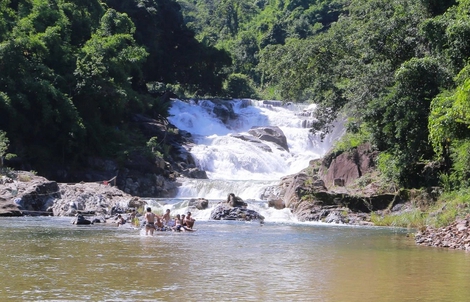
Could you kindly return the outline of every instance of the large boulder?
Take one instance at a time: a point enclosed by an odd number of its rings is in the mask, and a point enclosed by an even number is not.
[[[209,202],[207,199],[203,198],[199,198],[197,199],[191,199],[189,202],[188,206],[191,207],[195,208],[199,210],[203,210],[208,208],[209,206]]]
[[[186,170],[185,176],[196,179],[208,179],[207,172],[196,167],[192,168],[190,168]]]
[[[352,183],[363,175],[371,171],[375,168],[375,162],[378,155],[378,151],[373,151],[370,144],[364,144],[347,152],[343,152],[339,154],[331,153],[324,157],[322,161],[322,167],[320,168],[319,175],[322,175],[322,179],[328,188],[335,186],[346,186]]]
[[[250,142],[252,144],[256,146],[262,150],[266,152],[272,152],[272,149],[268,145],[264,143],[258,138],[251,135],[237,134],[231,134],[232,137],[240,139],[244,141]]]
[[[2,215],[11,216],[18,216],[26,214],[33,215],[43,215],[47,214],[47,208],[51,206],[56,198],[60,195],[58,184],[54,181],[50,181],[43,177],[35,175],[34,173],[23,171],[17,171],[15,172],[11,172],[9,176],[2,176],[2,180],[0,182],[0,206]]]
[[[268,141],[274,143],[279,146],[280,150],[285,150],[289,152],[289,149],[286,136],[280,128],[276,126],[262,126],[258,127],[254,126],[247,132],[255,137],[256,137],[262,141]]]
[[[99,215],[111,215],[117,213],[117,209],[122,212],[129,208],[138,208],[144,206],[146,202],[137,197],[134,197],[120,190],[116,187],[111,186],[100,183],[79,183],[77,184],[60,184],[60,197],[55,200],[53,205],[49,210],[56,216],[74,216],[79,213],[87,213]]]
[[[79,225],[88,225],[93,224],[93,221],[90,220],[85,218],[82,214],[77,214],[75,218],[72,222],[72,224]]]
[[[264,217],[257,212],[253,210],[248,209],[241,207],[234,207],[230,206],[227,202],[222,202],[216,206],[212,212],[211,211],[210,219],[215,220],[226,220],[249,221],[257,221],[264,222]]]

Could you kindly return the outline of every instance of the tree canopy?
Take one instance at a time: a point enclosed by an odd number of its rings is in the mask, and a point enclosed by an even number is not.
[[[53,164],[68,165],[89,156],[110,156],[117,152],[117,144],[131,135],[125,127],[131,116],[136,113],[167,115],[167,108],[152,91],[148,91],[149,83],[159,82],[163,85],[178,85],[184,89],[210,95],[222,94],[222,87],[226,74],[223,69],[231,64],[229,56],[224,52],[198,42],[184,23],[179,4],[171,0],[146,1],[44,0],[0,0],[0,129],[5,131],[10,143],[10,151],[39,170]]]

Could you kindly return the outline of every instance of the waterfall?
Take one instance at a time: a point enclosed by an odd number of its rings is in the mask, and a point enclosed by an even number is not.
[[[195,179],[182,179],[177,198],[190,198],[225,199],[228,193],[232,192],[246,200],[263,200],[266,188],[278,184],[281,177],[298,172],[308,166],[310,160],[323,156],[329,149],[333,143],[342,133],[342,127],[336,127],[334,132],[321,141],[318,135],[314,135],[310,132],[308,127],[315,105],[305,106],[288,103],[284,105],[278,101],[233,100],[227,101],[215,101],[205,100],[184,102],[180,100],[174,100],[170,109],[169,121],[179,129],[191,133],[195,144],[190,151],[199,168],[206,171],[209,180]],[[248,132],[251,128],[257,126],[267,126],[278,127],[284,134],[287,142],[288,150],[271,141],[262,140],[262,148],[257,144],[246,138],[251,136]]]

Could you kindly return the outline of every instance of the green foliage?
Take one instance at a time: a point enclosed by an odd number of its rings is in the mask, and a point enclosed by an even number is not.
[[[451,145],[450,152],[453,165],[452,168],[452,172],[458,180],[458,184],[462,187],[469,187],[470,185],[470,138],[468,138]]]
[[[435,205],[429,209],[429,215],[427,220],[427,224],[436,227],[440,227],[447,226],[457,218],[463,218],[470,214],[470,192],[468,187],[466,188],[454,190],[450,192],[446,192],[441,195]]]
[[[421,59],[414,58],[403,64],[401,68],[397,70],[395,77],[396,81],[395,85],[391,88],[390,93],[383,98],[372,103],[365,116],[371,128],[376,143],[380,150],[389,150],[394,156],[400,169],[400,182],[413,186],[421,186],[421,180],[414,175],[417,163],[423,160],[432,160],[434,153],[429,142],[428,123],[430,112],[430,100],[439,93],[439,87],[447,85],[448,75],[436,59],[426,57]]]
[[[51,149],[46,156],[51,159],[72,150],[83,132],[83,127],[70,94],[70,86],[67,72],[73,64],[73,56],[69,55],[72,50],[69,41],[68,19],[61,8],[46,1],[37,0],[30,6],[21,6],[22,11],[12,23],[12,29],[7,38],[0,42],[0,88],[0,128],[6,129],[12,140],[13,152],[24,158],[37,160],[41,152],[31,146],[46,145]]]
[[[470,126],[470,96],[469,92],[470,86],[470,81],[467,79],[452,92],[443,92],[432,101],[431,112],[428,124],[429,132],[429,138],[436,153],[439,159],[442,159],[445,164],[446,172],[444,175],[447,184],[446,189],[453,189],[459,186],[466,187],[470,185],[468,180],[470,175],[470,156],[468,152],[470,145],[470,135],[468,130]]]
[[[432,15],[438,15],[443,13],[450,7],[454,5],[456,5],[457,1],[455,0],[420,0],[427,9]]]
[[[231,74],[228,78],[224,84],[224,93],[226,97],[231,98],[256,98],[256,93],[252,85],[250,79],[246,75],[242,74]]]
[[[368,127],[367,128],[366,122],[358,126],[353,119],[350,119],[345,126],[347,130],[348,130],[346,134],[342,136],[339,140],[335,142],[333,149],[334,152],[344,151],[348,151],[361,145],[367,142],[371,142],[371,134]]]
[[[163,141],[159,141],[158,137],[153,137],[147,142],[147,146],[151,151],[151,153],[155,156],[159,158],[164,158],[164,154],[162,154],[162,152],[169,151],[168,149],[165,149],[165,145],[161,142]]]
[[[379,151],[385,151],[383,169],[389,177],[409,187],[432,184],[419,179],[419,163],[437,159],[442,165],[441,181],[457,186],[466,185],[469,114],[468,108],[470,40],[470,1],[419,0],[288,0],[284,1],[210,0],[192,1],[154,0],[143,1],[125,0],[88,1],[4,0],[0,2],[0,129],[7,132],[11,141],[10,149],[26,161],[38,163],[57,162],[64,165],[89,155],[121,154],[129,148],[122,147],[134,134],[125,126],[134,113],[167,116],[169,91],[179,96],[219,96],[254,97],[256,92],[264,97],[319,104],[311,130],[326,133],[337,116],[345,113],[355,122],[337,148],[348,149],[369,140]],[[171,153],[163,147],[160,152]]]
[[[143,108],[138,96],[133,90],[129,75],[141,73],[140,67],[145,60],[147,54],[144,48],[136,45],[132,35],[134,29],[132,22],[125,14],[121,14],[110,8],[102,18],[99,29],[85,44],[77,60],[77,68],[74,73],[77,79],[77,106],[82,115],[86,116],[86,120],[98,120],[107,125],[117,125],[128,112],[129,108],[136,110]]]
[[[172,146],[168,144],[165,144],[162,139],[159,141],[157,137],[153,137],[146,143],[147,147],[147,148],[144,152],[149,158],[153,160],[156,158],[163,159],[167,158],[171,156]]]
[[[393,154],[385,152],[381,152],[378,157],[377,162],[377,167],[381,174],[382,175],[389,181],[393,183],[398,183],[400,179],[401,167],[400,169],[398,161]]]
[[[371,222],[378,226],[404,227],[409,228],[419,228],[424,226],[428,223],[426,217],[428,216],[419,209],[413,209],[399,214],[393,215],[385,215],[381,216],[376,213],[371,213]]]
[[[9,140],[4,131],[0,130],[0,158],[4,157],[9,146]]]
[[[200,95],[212,95],[221,94],[222,84],[226,77],[225,68],[230,65],[231,61],[227,53],[206,44],[199,43],[195,38],[195,34],[186,26],[178,3],[172,0],[153,0],[145,1],[123,0],[106,0],[106,4],[111,8],[119,12],[126,13],[135,25],[135,32],[134,37],[137,44],[144,46],[148,54],[146,64],[141,68],[145,82],[162,82],[167,84],[180,85],[184,89]],[[144,86],[146,83],[138,83]]]
[[[458,180],[456,176],[456,174],[452,173],[451,174],[445,173],[440,173],[439,176],[439,183],[440,187],[445,191],[443,192],[450,192],[455,189],[458,185]]]
[[[173,90],[190,91],[199,95],[220,93],[227,74],[224,69],[230,64],[230,59],[224,52],[200,43],[194,38],[194,34],[184,25],[179,5],[171,0],[137,2],[132,0],[121,1],[71,0],[52,1],[44,0],[2,0],[0,7],[0,128],[8,132],[11,140],[11,148],[23,162],[30,164],[43,171],[51,164],[66,166],[78,164],[88,156],[111,156],[124,153],[128,148],[124,146],[135,135],[126,125],[134,113],[144,113],[154,116],[168,116],[168,98],[159,98],[160,92],[148,94],[147,83],[156,81]]]

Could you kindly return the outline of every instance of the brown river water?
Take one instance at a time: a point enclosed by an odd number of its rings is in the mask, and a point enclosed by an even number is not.
[[[107,225],[77,226],[71,224],[71,218],[35,217],[0,218],[0,301],[305,301],[470,301],[470,253],[458,251],[417,246],[409,235],[413,231],[401,229],[285,223],[248,223],[228,221],[196,221],[197,231],[192,233],[161,232],[152,237],[140,235],[141,230]]]

